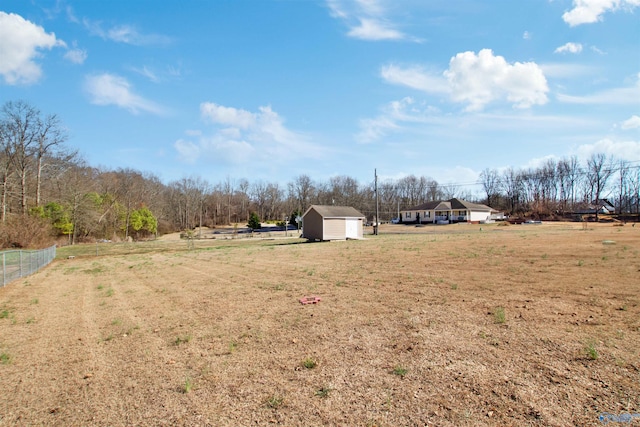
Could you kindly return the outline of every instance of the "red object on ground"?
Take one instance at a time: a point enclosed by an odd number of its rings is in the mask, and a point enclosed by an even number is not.
[[[304,305],[309,304],[315,304],[319,302],[320,302],[321,298],[316,296],[305,296],[299,300],[300,303]]]

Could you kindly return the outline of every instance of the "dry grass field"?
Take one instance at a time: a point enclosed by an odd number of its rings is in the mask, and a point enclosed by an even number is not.
[[[191,251],[183,241],[100,246],[98,257],[93,246],[60,250],[60,259],[37,274],[0,288],[0,425],[119,426],[235,426],[264,425],[309,426],[332,425],[377,426],[575,426],[603,425],[599,414],[640,414],[640,227],[588,224],[565,223],[534,225],[389,226],[363,241],[306,243],[299,239],[200,240]],[[319,304],[301,305],[298,299],[312,295],[321,297]],[[75,259],[65,259],[74,250]]]

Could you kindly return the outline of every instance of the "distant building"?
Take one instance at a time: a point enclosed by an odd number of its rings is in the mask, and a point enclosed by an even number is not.
[[[303,237],[312,240],[321,240],[319,241],[332,240],[362,239],[365,216],[353,207],[325,205],[313,205],[302,215],[303,233]]]
[[[498,213],[489,206],[469,202],[455,198],[443,201],[433,201],[418,205],[405,210],[401,210],[401,219],[403,223],[419,223],[424,224],[428,223],[441,224],[446,224],[460,222],[470,222],[475,223],[492,221]]]
[[[614,205],[607,199],[600,199],[586,206],[582,206],[575,210],[575,213],[580,214],[595,214],[597,210],[598,214],[614,214],[616,209]]]

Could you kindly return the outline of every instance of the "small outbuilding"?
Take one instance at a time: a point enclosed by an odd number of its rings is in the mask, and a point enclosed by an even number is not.
[[[353,207],[325,205],[311,205],[302,216],[303,232],[303,237],[312,240],[318,240],[322,241],[331,240],[362,239],[365,216]]]

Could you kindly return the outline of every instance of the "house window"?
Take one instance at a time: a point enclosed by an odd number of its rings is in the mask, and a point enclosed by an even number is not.
[[[405,218],[409,218],[410,220],[411,216],[411,212],[406,212],[405,217]]]
[[[424,218],[428,218],[430,217],[430,213],[429,211],[425,211],[424,214]]]

